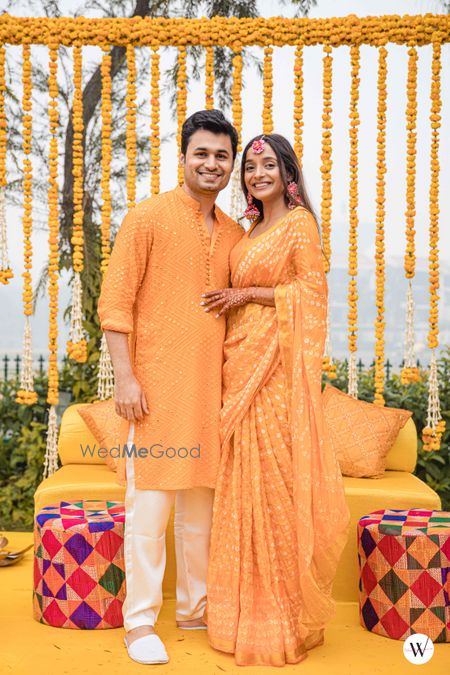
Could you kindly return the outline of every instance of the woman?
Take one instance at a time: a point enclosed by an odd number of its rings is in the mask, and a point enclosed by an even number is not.
[[[205,293],[204,300],[207,311],[228,312],[227,335],[224,346],[223,405],[221,416],[221,461],[216,489],[208,573],[207,623],[209,644],[218,650],[234,653],[238,665],[279,665],[302,662],[310,648],[323,643],[324,624],[334,615],[335,603],[330,594],[337,564],[348,535],[349,514],[338,464],[327,440],[321,398],[322,361],[326,332],[328,287],[324,271],[318,227],[305,188],[302,173],[292,146],[280,134],[257,136],[244,148],[241,179],[248,206],[245,214],[255,220],[251,228],[230,252],[232,288]]]

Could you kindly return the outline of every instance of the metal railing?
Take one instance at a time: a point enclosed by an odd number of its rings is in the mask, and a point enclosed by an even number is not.
[[[4,355],[1,360],[2,364],[1,373],[2,374],[1,379],[4,381],[15,378],[16,380],[20,380],[21,365],[22,357],[18,354],[15,356]],[[40,376],[44,375],[47,365],[47,358],[40,354],[36,359],[33,360],[33,371]],[[68,356],[64,355],[60,361],[59,359],[59,367],[67,362]]]
[[[2,362],[3,366],[1,370],[2,374],[2,379],[5,381],[14,378],[18,381],[20,378],[21,363],[22,357],[18,355],[11,357],[5,354],[2,358]],[[45,366],[47,359],[41,354],[35,361],[34,371],[40,375],[44,375]],[[388,359],[384,365],[386,377],[386,381],[390,379],[392,371],[395,368],[395,364]],[[360,357],[357,366],[359,374],[367,367]],[[65,365],[67,362],[68,356],[64,355],[59,363]],[[421,367],[420,359],[417,359],[416,363],[417,367]],[[348,364],[348,359],[346,357],[342,362],[347,366]],[[404,359],[398,366],[400,370],[404,364]],[[374,359],[369,366],[371,369],[375,364]]]

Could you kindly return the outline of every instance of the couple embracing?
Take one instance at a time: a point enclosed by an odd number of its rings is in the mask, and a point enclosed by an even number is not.
[[[177,577],[176,623],[180,629],[206,629],[210,646],[234,654],[237,665],[281,665],[303,661],[308,650],[323,643],[325,623],[333,617],[336,605],[330,593],[339,558],[347,538],[349,517],[340,470],[327,438],[321,399],[322,359],[326,334],[328,289],[323,263],[319,229],[305,187],[299,163],[290,143],[279,134],[259,135],[248,143],[242,155],[241,183],[248,205],[244,215],[253,222],[247,232],[214,204],[230,179],[237,150],[237,131],[218,110],[196,112],[183,123],[180,161],[185,169],[183,186],[144,200],[127,213],[118,232],[98,304],[101,327],[105,332],[115,374],[115,409],[127,423],[128,443],[163,450],[144,457],[127,456],[118,463],[118,481],[126,485],[124,542],[127,592],[123,608],[128,656],[141,663],[165,663],[170,659],[155,627],[162,603],[162,584],[166,561],[165,532],[173,505]]]

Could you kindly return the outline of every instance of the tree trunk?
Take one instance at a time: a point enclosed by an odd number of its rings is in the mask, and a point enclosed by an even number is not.
[[[72,245],[70,241],[72,233],[73,209],[73,153],[72,149],[73,139],[73,108],[70,109],[65,139],[64,166],[64,180],[62,194],[61,245],[72,252]],[[101,98],[102,87],[101,76],[101,69],[99,65],[84,88],[83,95],[83,158],[85,145],[85,131]],[[126,48],[116,46],[111,49],[111,79],[113,79],[120,69],[126,57]],[[150,14],[150,0],[137,0],[135,9],[132,15],[144,17]],[[92,208],[92,200],[88,194],[84,194],[83,207],[87,221],[91,222],[93,214],[88,210]]]

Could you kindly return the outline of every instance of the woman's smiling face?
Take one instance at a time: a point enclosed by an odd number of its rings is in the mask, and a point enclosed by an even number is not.
[[[259,153],[255,153],[250,146],[247,153],[244,168],[244,180],[247,189],[253,197],[263,202],[277,200],[285,191],[285,187],[283,183],[277,158],[274,151],[266,140],[263,152]]]

